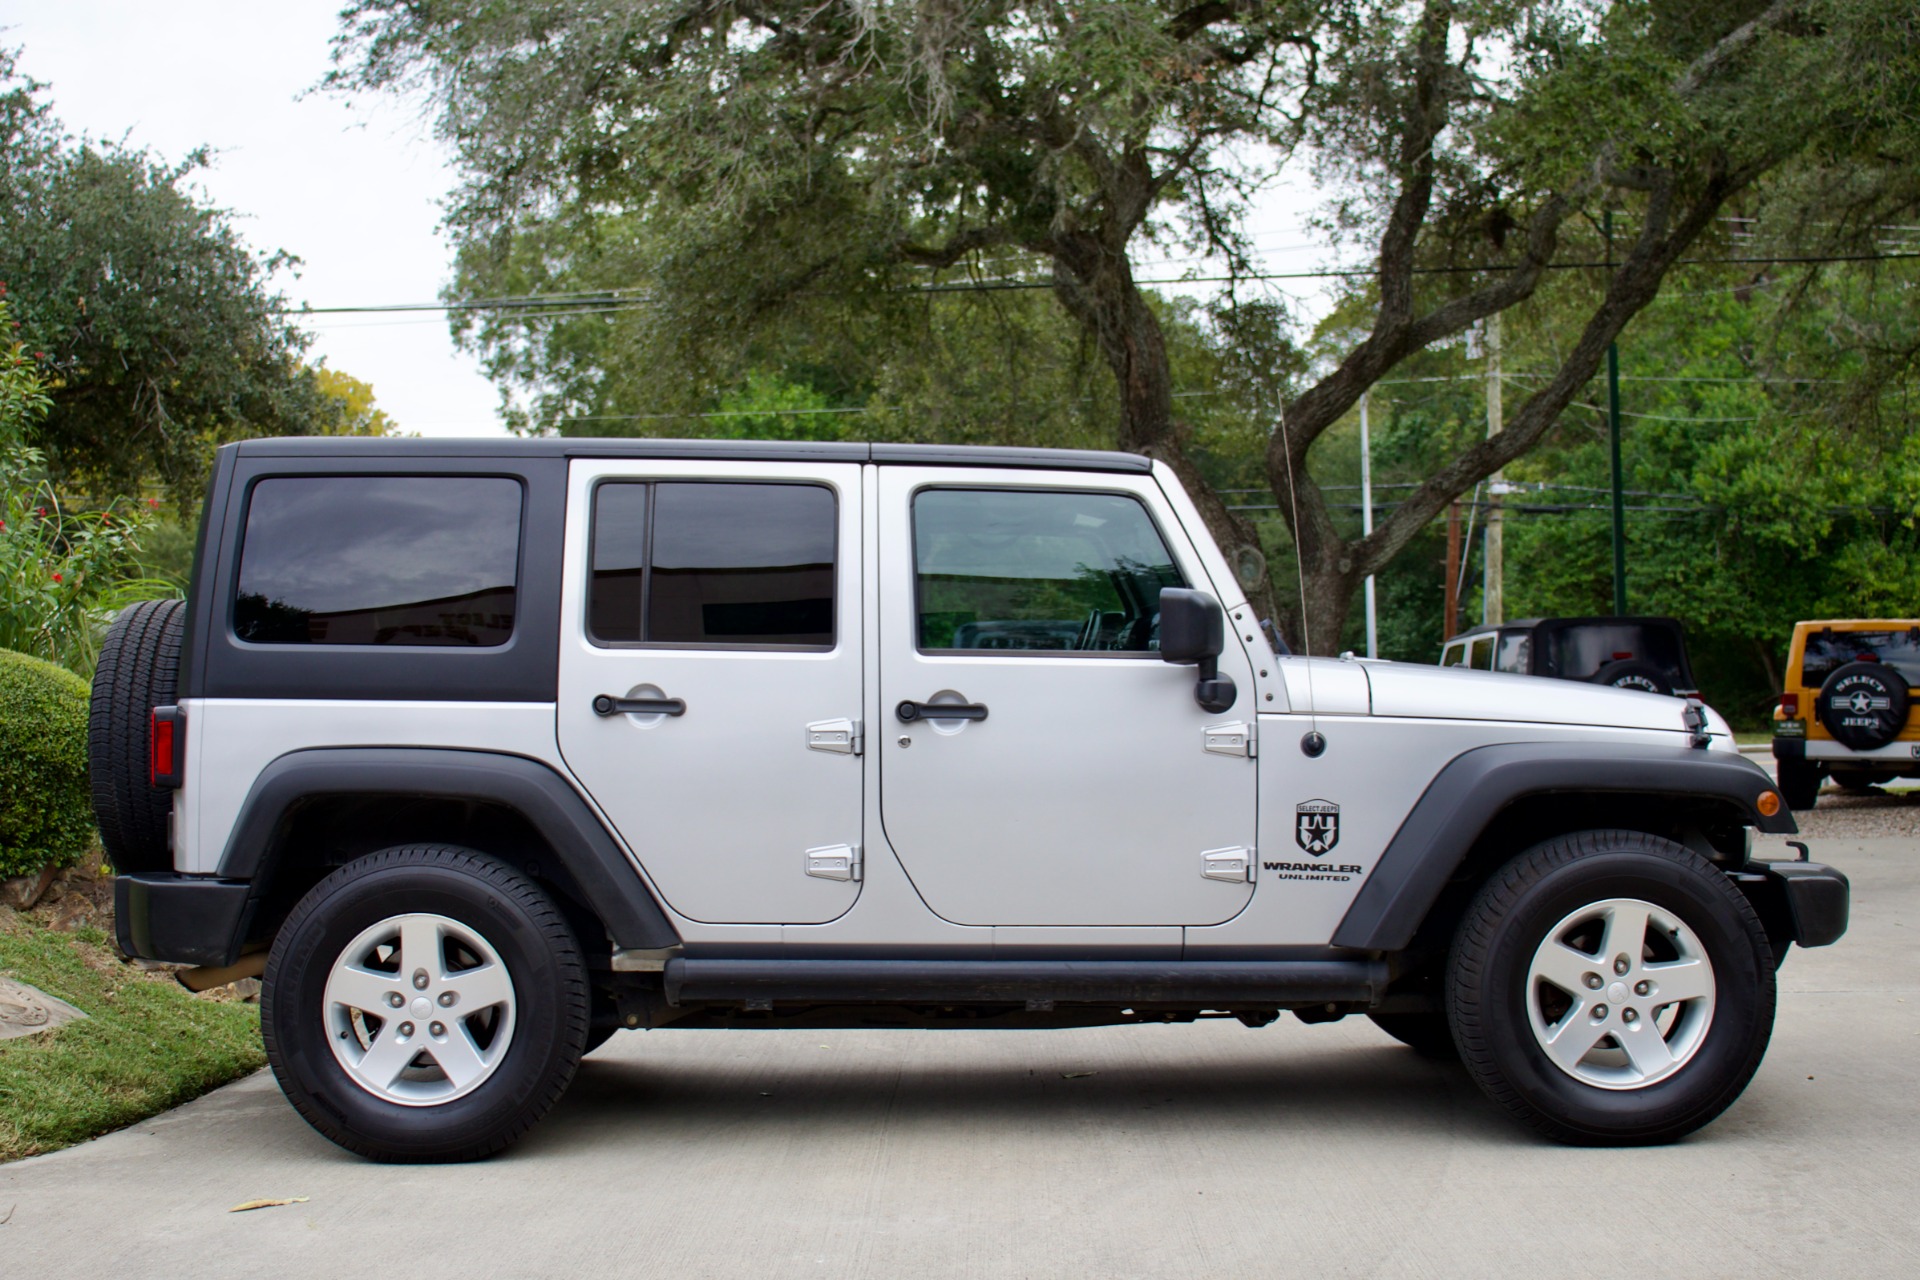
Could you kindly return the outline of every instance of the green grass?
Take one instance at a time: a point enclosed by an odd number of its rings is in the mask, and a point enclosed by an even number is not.
[[[39,1035],[0,1042],[0,1162],[55,1150],[138,1121],[258,1068],[263,1063],[257,1011],[251,1005],[197,998],[166,977],[146,974],[120,962],[104,934],[88,928],[69,934],[42,929],[11,913],[0,912],[0,974],[32,985],[83,1010],[90,1016]]]

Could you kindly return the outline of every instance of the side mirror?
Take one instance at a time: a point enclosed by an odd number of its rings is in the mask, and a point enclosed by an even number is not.
[[[1163,588],[1160,595],[1159,641],[1162,660],[1180,665],[1199,665],[1195,696],[1200,707],[1216,715],[1231,708],[1238,694],[1232,678],[1219,675],[1216,661],[1225,648],[1225,614],[1217,601],[1202,591],[1184,588]]]

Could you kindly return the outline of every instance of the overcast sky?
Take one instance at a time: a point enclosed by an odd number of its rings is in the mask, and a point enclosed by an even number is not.
[[[198,182],[256,249],[284,249],[304,259],[299,275],[278,282],[291,302],[316,308],[434,302],[450,273],[450,251],[437,231],[441,201],[455,179],[418,108],[390,100],[344,101],[309,90],[325,73],[341,0],[0,0],[0,43],[21,49],[20,70],[45,83],[56,114],[72,132],[130,140],[172,160],[203,144],[217,154]],[[455,350],[440,312],[405,316],[312,317],[313,356],[372,385],[378,402],[405,431],[434,436],[500,434],[496,395],[472,356]],[[1301,225],[1298,200],[1271,199],[1254,227],[1255,242],[1269,271],[1298,271],[1325,264],[1330,256]],[[1321,293],[1312,282],[1282,282],[1271,287],[1301,298]],[[1187,264],[1172,264],[1141,274],[1171,277]]]

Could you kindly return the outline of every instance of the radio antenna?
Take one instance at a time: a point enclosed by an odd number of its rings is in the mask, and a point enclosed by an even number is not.
[[[1312,646],[1304,578],[1304,558],[1301,548],[1300,526],[1295,469],[1284,402],[1278,406],[1279,429],[1282,434],[1296,565],[1297,592],[1302,644],[1307,656],[1307,710],[1310,721],[1310,731],[1302,740],[1302,750],[1310,757],[1316,757],[1324,751],[1325,741],[1317,726],[1317,708],[1313,687]]]

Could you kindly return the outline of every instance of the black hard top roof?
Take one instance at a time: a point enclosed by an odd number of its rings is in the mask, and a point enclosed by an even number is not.
[[[748,460],[794,462],[831,462],[1073,470],[1141,474],[1151,470],[1151,461],[1141,455],[1108,451],[927,444],[654,439],[626,437],[464,438],[284,437],[244,441],[227,447],[248,458],[403,458],[407,459],[596,457],[699,460]]]

